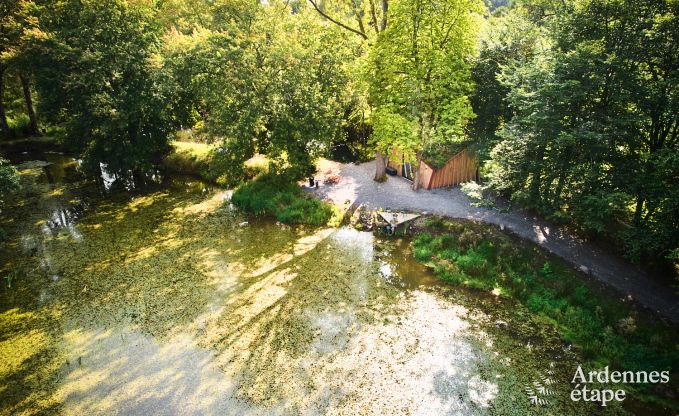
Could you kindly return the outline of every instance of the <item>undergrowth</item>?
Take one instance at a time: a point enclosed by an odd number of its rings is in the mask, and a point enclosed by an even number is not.
[[[202,143],[192,142],[172,141],[173,151],[163,159],[162,166],[169,171],[186,174],[196,175],[209,182],[228,187],[236,186],[242,183],[268,171],[269,164],[267,159],[258,155],[248,160],[244,163],[238,163],[236,158],[223,148]]]
[[[339,210],[334,206],[304,194],[299,185],[288,177],[266,173],[238,187],[234,192],[231,199],[232,203],[244,211],[261,216],[275,217],[281,222],[291,224],[326,225],[337,226],[341,220]]]
[[[575,345],[591,365],[601,367],[607,365],[626,370],[670,370],[673,374],[679,367],[679,349],[677,331],[653,317],[648,313],[603,292],[564,262],[546,254],[534,245],[512,240],[509,236],[489,226],[473,223],[463,223],[432,218],[424,222],[433,232],[418,234],[412,243],[415,259],[431,267],[440,279],[450,283],[496,293],[512,298],[556,327],[564,340]],[[659,400],[650,391],[649,385],[636,386],[641,399],[653,401]]]

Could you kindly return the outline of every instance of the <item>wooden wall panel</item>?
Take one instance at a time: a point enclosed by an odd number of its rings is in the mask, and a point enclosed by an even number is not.
[[[476,179],[476,162],[465,149],[449,159],[441,169],[433,169],[427,165],[428,169],[432,170],[431,177],[428,186],[426,181],[421,181],[421,185],[427,189],[431,189],[448,186],[456,186],[461,183]]]
[[[475,159],[465,149],[453,156],[439,169],[435,169],[423,161],[419,167],[419,173],[420,187],[427,189],[431,189],[443,187],[452,187],[471,180],[475,180],[477,167]],[[402,159],[397,151],[392,151],[387,165],[397,170],[397,175],[402,176]]]

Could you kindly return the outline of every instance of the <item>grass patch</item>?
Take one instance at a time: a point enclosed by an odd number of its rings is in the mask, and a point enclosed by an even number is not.
[[[163,159],[162,166],[169,171],[184,174],[196,175],[209,182],[216,183],[223,186],[235,186],[245,181],[250,180],[268,171],[269,161],[264,156],[256,155],[241,165],[231,158],[230,154],[217,146],[203,143],[180,141],[176,140],[171,143],[173,151]]]
[[[239,186],[233,194],[231,201],[242,210],[255,215],[274,217],[284,223],[292,224],[325,225],[339,225],[341,215],[338,208],[330,204],[326,203],[304,194],[300,187],[292,180],[286,177],[267,173],[259,176],[254,180]]]
[[[481,290],[498,292],[514,299],[530,311],[556,326],[564,340],[575,345],[593,368],[609,365],[622,370],[670,370],[673,374],[679,367],[679,337],[675,329],[663,323],[649,313],[604,292],[562,261],[546,254],[535,245],[517,241],[490,226],[474,223],[463,223],[435,218],[424,222],[432,231],[418,234],[412,243],[415,258],[433,269],[437,276],[447,282]],[[658,392],[647,384],[635,386],[640,399],[651,401],[657,400]]]
[[[162,165],[168,170],[179,173],[198,175],[202,177],[204,172],[206,172],[209,166],[209,157],[212,150],[214,150],[214,146],[202,143],[192,143],[186,142],[174,141],[171,143],[173,150],[163,161]]]

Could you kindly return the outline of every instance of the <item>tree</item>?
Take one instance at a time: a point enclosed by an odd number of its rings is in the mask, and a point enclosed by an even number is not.
[[[326,19],[336,25],[366,40],[372,39],[381,32],[386,30],[388,24],[389,0],[380,0],[379,4],[374,0],[361,1],[353,0],[326,1],[308,0],[315,10]]]
[[[6,137],[11,134],[8,126],[4,100],[4,89],[5,85],[4,78],[8,71],[13,70],[18,73],[21,81],[23,93],[30,122],[29,134],[38,134],[37,121],[33,106],[29,81],[29,71],[30,61],[26,55],[30,38],[36,29],[35,6],[33,2],[25,0],[0,3],[0,127]]]
[[[64,124],[68,146],[84,156],[90,166],[105,163],[110,170],[144,169],[167,148],[168,133],[171,127],[167,117],[168,110],[159,83],[156,54],[159,40],[158,29],[153,23],[153,10],[142,3],[132,3],[121,0],[101,2],[90,0],[66,0],[51,5],[44,16],[44,25],[50,36],[42,43],[36,80],[41,94],[40,109],[52,122]]]
[[[507,99],[509,88],[501,82],[500,78],[503,68],[516,65],[532,59],[547,47],[545,28],[530,20],[526,8],[517,6],[510,9],[502,8],[494,13],[488,20],[481,35],[480,55],[474,60],[472,68],[472,79],[474,86],[471,102],[475,116],[470,122],[467,128],[468,135],[475,141],[478,156],[481,162],[488,159],[490,151],[500,140],[496,133],[505,124],[510,121],[513,115],[513,110]]]
[[[231,27],[230,31],[200,30],[190,35],[176,37],[176,47],[167,53],[165,62],[176,80],[184,79],[197,99],[188,105],[202,107],[205,126],[213,134],[224,138],[224,151],[233,166],[239,166],[255,152],[267,155],[278,171],[284,171],[297,178],[313,172],[315,158],[328,150],[330,142],[341,132],[348,79],[344,66],[352,57],[348,35],[335,28],[323,27],[311,11],[300,5],[292,14],[289,7],[281,3],[273,2],[257,9],[247,25]]]
[[[309,2],[321,16],[341,28],[360,37],[364,41],[359,53],[359,58],[372,48],[378,35],[387,29],[389,21],[389,0],[381,0],[377,5],[377,0],[359,1],[353,0],[327,1],[309,0]],[[379,182],[386,178],[386,155],[377,147],[375,154],[375,163],[376,171],[374,179]],[[366,82],[362,86],[363,91],[367,89]],[[359,75],[358,80],[366,78]]]
[[[676,233],[667,234],[667,230],[676,230],[679,214],[676,198],[677,169],[679,94],[677,78],[679,67],[678,35],[676,31],[678,5],[674,2],[651,0],[637,2],[625,1],[582,1],[572,4],[563,4],[547,24],[551,46],[533,58],[507,66],[500,77],[508,91],[507,99],[513,111],[513,118],[500,129],[501,140],[492,152],[491,183],[514,198],[557,218],[572,220],[584,230],[595,235],[623,227],[616,235],[624,239],[630,258],[657,260],[669,255],[679,244]]]
[[[373,139],[377,149],[385,153],[395,148],[419,165],[423,150],[438,142],[459,140],[464,134],[463,130],[468,120],[473,116],[468,96],[471,91],[470,72],[470,61],[475,51],[477,34],[483,10],[483,3],[473,0],[448,0],[441,2],[426,0],[404,0],[391,7],[390,24],[379,36],[371,57],[371,71],[370,96],[377,116],[373,121],[375,131]],[[416,132],[400,137],[393,137],[394,132],[406,133],[414,128]],[[416,172],[413,188],[417,189],[420,181]]]

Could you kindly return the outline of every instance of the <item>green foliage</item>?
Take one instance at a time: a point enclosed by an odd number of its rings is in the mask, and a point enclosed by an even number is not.
[[[330,205],[311,197],[306,196],[299,186],[288,176],[266,173],[257,178],[238,187],[233,194],[231,200],[234,205],[247,212],[262,216],[276,217],[280,221],[284,223],[319,225],[327,225],[337,213]]]
[[[442,2],[405,0],[393,4],[390,8],[390,23],[386,30],[381,32],[374,47],[371,51],[369,70],[370,99],[375,110],[372,121],[374,129],[373,142],[377,148],[386,153],[395,148],[409,159],[414,160],[417,153],[435,143],[461,141],[465,124],[473,115],[468,97],[471,88],[469,59],[475,51],[477,30],[480,24],[484,4],[475,0],[446,0]]]
[[[6,197],[20,188],[20,183],[19,176],[13,165],[8,161],[0,157],[0,209],[2,209]]]
[[[330,205],[317,199],[309,198],[302,198],[295,200],[276,215],[277,219],[284,223],[291,223],[306,224],[320,226],[328,223],[333,214],[333,211]]]
[[[213,134],[230,138],[222,147],[243,162],[256,153],[264,154],[278,171],[300,178],[313,172],[315,158],[329,151],[332,142],[343,134],[343,121],[349,79],[343,65],[353,57],[348,36],[338,28],[322,26],[315,13],[300,5],[298,12],[292,15],[284,4],[273,2],[267,7],[259,7],[251,11],[247,25],[232,25],[229,30],[198,30],[189,35],[175,34],[169,41],[164,54],[165,71],[177,87],[177,107],[188,115],[193,108],[203,109],[205,128]]]
[[[247,160],[243,163],[240,157],[235,155],[227,149],[217,146],[209,145],[202,143],[182,142],[176,141],[172,143],[173,150],[162,160],[162,166],[169,171],[200,176],[207,181],[227,187],[234,187],[245,181],[250,180],[269,171],[269,160],[259,155]]]
[[[511,120],[513,112],[507,97],[510,88],[502,83],[498,76],[504,68],[519,64],[536,55],[544,45],[544,31],[536,24],[530,21],[526,9],[522,7],[514,7],[510,9],[503,9],[493,14],[488,20],[484,30],[481,35],[481,46],[479,56],[473,60],[472,77],[475,88],[471,98],[471,103],[475,116],[467,127],[468,133],[477,144],[478,156],[481,161],[487,160],[490,156],[489,152],[500,140],[497,134],[498,129]]]
[[[554,323],[565,340],[577,345],[586,359],[623,369],[652,368],[675,368],[679,363],[679,353],[674,349],[675,341],[665,344],[651,341],[651,334],[655,334],[655,338],[668,340],[677,335],[674,331],[653,319],[647,319],[628,304],[610,298],[608,294],[600,294],[587,280],[560,262],[550,258],[536,247],[512,241],[507,236],[484,225],[464,222],[448,224],[440,230],[444,233],[436,236],[426,233],[417,234],[412,243],[415,258],[433,268],[435,274],[444,281],[486,291],[496,290],[523,305],[529,310]]]
[[[463,183],[460,187],[462,192],[466,195],[473,201],[472,204],[474,206],[491,208],[495,206],[493,199],[487,194],[490,194],[490,190],[489,186],[479,184],[474,181]]]
[[[50,34],[41,40],[35,53],[36,75],[42,113],[52,122],[64,124],[67,145],[73,150],[83,155],[86,165],[98,167],[98,162],[106,163],[109,170],[144,169],[167,150],[168,134],[171,128],[166,101],[161,88],[158,69],[153,60],[158,49],[159,37],[158,29],[153,23],[153,10],[142,2],[73,0],[49,3],[45,12],[45,29]]]
[[[32,132],[32,128],[30,120],[28,116],[24,114],[20,114],[16,116],[8,118],[8,126],[12,137],[24,137],[29,136]]]
[[[438,141],[429,143],[429,145],[422,150],[422,159],[427,162],[430,166],[439,169],[443,167],[450,158],[465,149],[471,146],[472,142],[463,137],[462,139],[454,141]]]
[[[679,40],[676,29],[679,13],[676,2],[645,0],[602,1],[584,0],[577,2],[525,2],[490,22],[511,35],[494,43],[486,42],[477,66],[478,84],[475,109],[480,116],[472,127],[481,136],[489,136],[484,152],[489,152],[491,159],[485,168],[493,188],[554,220],[572,223],[588,234],[612,236],[623,244],[629,257],[637,261],[663,262],[671,251],[679,246],[679,205],[677,197],[679,193],[679,127],[675,118],[679,108],[679,67],[670,63],[679,60],[679,51],[674,46]]]
[[[427,247],[418,247],[414,249],[414,255],[417,260],[424,263],[430,260],[432,256],[432,254],[431,250]]]

